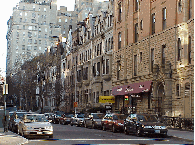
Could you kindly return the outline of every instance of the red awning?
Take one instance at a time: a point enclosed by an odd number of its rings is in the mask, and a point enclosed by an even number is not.
[[[152,81],[147,81],[143,82],[135,83],[131,84],[122,86],[113,87],[112,90],[112,95],[116,96],[119,95],[134,94],[138,94],[144,92],[149,92],[151,88],[151,85]]]

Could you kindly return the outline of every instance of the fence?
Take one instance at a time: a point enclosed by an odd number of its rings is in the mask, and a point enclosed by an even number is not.
[[[189,130],[194,130],[194,118],[187,118],[173,117],[163,116],[162,115],[161,120],[167,127],[171,128],[175,128]]]

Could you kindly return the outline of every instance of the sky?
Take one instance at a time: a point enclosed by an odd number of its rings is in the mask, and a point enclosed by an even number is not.
[[[6,64],[7,46],[7,42],[6,38],[7,30],[7,22],[12,15],[13,11],[13,7],[15,7],[17,3],[19,3],[20,0],[6,0],[5,2],[4,0],[2,4],[1,2],[0,15],[1,13],[0,28],[0,41],[1,45],[0,50],[0,71],[1,69],[0,75],[4,76],[5,78],[6,72]],[[66,6],[68,9],[68,11],[73,11],[74,9],[74,4],[75,0],[56,0],[58,1],[57,5],[59,10],[59,6]]]

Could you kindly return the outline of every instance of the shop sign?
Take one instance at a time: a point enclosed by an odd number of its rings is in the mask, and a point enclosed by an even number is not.
[[[115,103],[115,97],[113,96],[99,96],[99,103]]]
[[[131,97],[140,97],[140,95],[131,95]]]
[[[122,88],[118,88],[117,91],[122,91]]]

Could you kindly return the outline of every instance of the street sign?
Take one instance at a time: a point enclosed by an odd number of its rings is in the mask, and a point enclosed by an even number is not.
[[[3,95],[8,94],[8,84],[4,84],[3,87]]]
[[[99,103],[115,103],[115,97],[113,96],[99,96]]]
[[[78,107],[78,103],[76,102],[74,102],[74,107]]]

